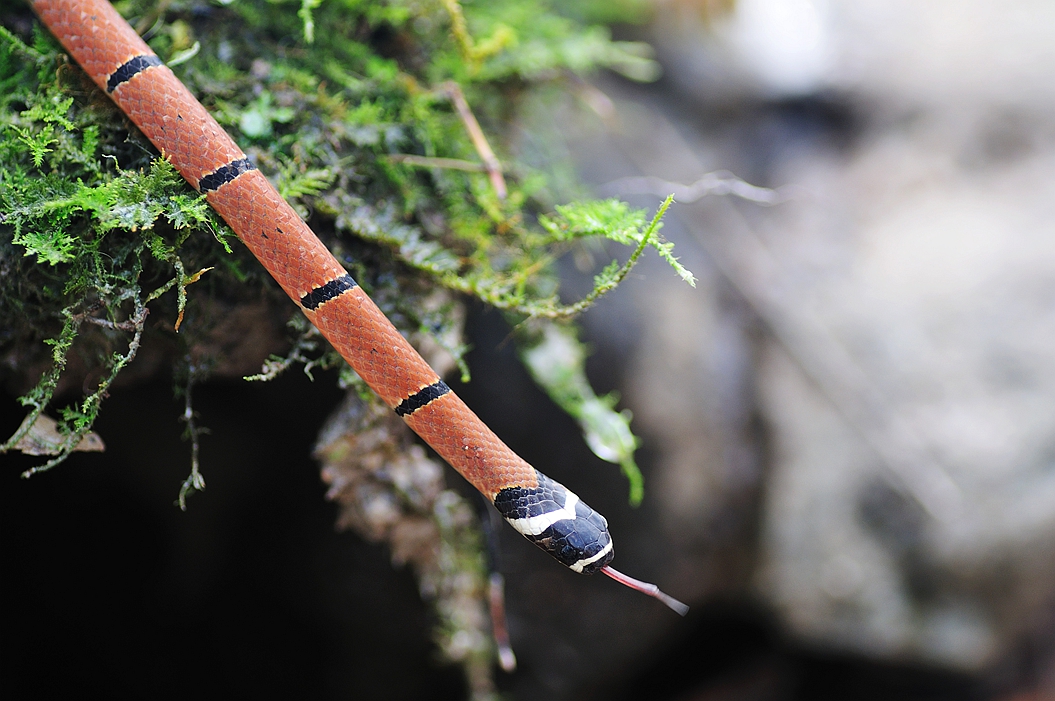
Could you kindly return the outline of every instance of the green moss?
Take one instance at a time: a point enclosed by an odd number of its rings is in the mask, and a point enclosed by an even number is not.
[[[225,5],[196,0],[126,0],[116,5],[243,147],[402,329],[445,337],[453,318],[414,302],[441,288],[503,309],[512,323],[572,317],[621,281],[646,248],[652,245],[690,284],[692,280],[659,237],[659,221],[616,201],[570,203],[540,218],[544,176],[519,166],[505,148],[504,126],[525,100],[569,76],[605,66],[642,80],[656,73],[645,46],[610,41],[608,31],[561,12],[561,4],[518,0],[367,3],[359,0],[243,0]],[[51,349],[50,369],[21,401],[38,414],[50,404],[71,349],[83,341],[85,324],[102,334],[94,355],[103,379],[84,399],[62,410],[63,450],[39,469],[61,462],[90,428],[109,386],[140,345],[148,303],[159,308],[178,330],[188,301],[188,284],[209,279],[207,294],[262,277],[227,228],[65,55],[23,8],[0,10],[0,262],[8,273],[0,277],[0,323],[10,331],[0,339],[6,345],[44,341]],[[581,371],[581,347],[573,332],[564,336],[573,349],[568,373],[534,373],[543,388],[580,423],[596,454],[618,463],[631,475],[633,500],[640,499],[640,481],[632,475],[634,439],[613,401],[595,397]],[[594,291],[578,303],[562,304],[553,262],[571,248],[591,239],[608,239],[629,247],[627,263],[614,262],[597,275]],[[338,362],[311,330],[301,324],[289,355],[273,359],[260,375],[267,378],[298,362],[309,368]],[[453,84],[464,93],[503,167],[496,171],[451,99]],[[534,326],[519,339],[526,357],[549,336]],[[181,498],[202,479],[195,467]],[[203,371],[176,373],[199,382]],[[641,5],[624,2],[629,18]],[[460,348],[452,349],[467,376]],[[495,187],[504,172],[506,194]]]

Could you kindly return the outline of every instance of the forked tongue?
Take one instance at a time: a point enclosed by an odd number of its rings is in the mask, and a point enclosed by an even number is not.
[[[682,616],[686,615],[689,609],[687,605],[662,592],[657,585],[638,580],[613,569],[610,565],[600,568],[601,572],[624,585],[657,599]]]

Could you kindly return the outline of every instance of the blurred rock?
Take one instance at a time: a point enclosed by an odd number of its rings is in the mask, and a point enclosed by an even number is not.
[[[913,660],[980,672],[1022,654],[1022,645],[1055,610],[1055,244],[1055,82],[1055,5],[1034,1],[1011,7],[995,2],[788,2],[780,9],[809,20],[816,45],[783,45],[762,0],[739,3],[729,16],[705,15],[684,2],[661,5],[652,38],[665,65],[665,83],[648,91],[613,82],[598,85],[616,105],[617,127],[578,140],[579,159],[595,183],[642,175],[688,184],[719,168],[774,187],[789,200],[770,209],[714,197],[674,209],[665,232],[702,280],[697,293],[673,289],[657,266],[646,270],[649,287],[634,285],[636,340],[628,401],[641,430],[659,439],[655,478],[676,543],[705,543],[718,522],[752,517],[752,490],[760,474],[750,430],[754,410],[762,413],[767,446],[761,540],[753,582],[800,640],[886,659]],[[689,546],[681,572],[716,573],[716,550]],[[585,320],[591,332],[612,339],[628,331],[602,329],[618,313],[603,310]],[[750,528],[731,540],[751,562]],[[798,76],[780,62],[800,62]],[[765,332],[752,335],[752,317]]]

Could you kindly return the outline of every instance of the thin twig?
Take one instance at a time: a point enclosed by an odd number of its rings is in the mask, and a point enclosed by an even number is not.
[[[442,86],[442,91],[450,98],[483,162],[493,187],[499,199],[504,200],[507,194],[507,188],[502,172],[502,167],[500,162],[489,145],[484,133],[469,106],[459,85],[453,81],[449,81]]]
[[[449,169],[471,172],[488,172],[486,164],[457,159],[419,156],[408,154],[394,154],[387,157],[389,161],[415,167]]]
[[[566,70],[563,77],[575,88],[577,97],[585,103],[602,121],[608,130],[615,131],[619,130],[619,114],[614,102],[608,95],[595,85],[587,81],[572,71]]]
[[[751,202],[765,206],[770,206],[782,203],[790,199],[782,189],[771,189],[753,185],[737,177],[728,171],[718,171],[707,174],[689,185],[664,180],[654,176],[621,178],[602,185],[599,190],[606,195],[614,195],[649,194],[662,197],[672,193],[677,201],[684,204],[692,203],[711,195],[723,196],[732,195]]]
[[[127,320],[123,322],[113,322],[106,319],[90,316],[85,316],[82,321],[99,326],[106,329],[113,330],[117,330],[129,332],[135,331],[136,327],[136,321],[132,319]]]
[[[206,485],[204,478],[200,471],[200,435],[208,430],[198,425],[196,421],[196,413],[193,409],[192,391],[200,369],[187,357],[187,382],[183,391],[185,402],[184,415],[180,418],[187,426],[185,435],[191,442],[191,472],[181,485],[178,497],[178,506],[182,511],[186,511],[186,498],[195,491],[203,491]]]
[[[500,666],[505,672],[510,673],[515,672],[517,665],[515,654],[511,646],[507,622],[503,575],[497,572],[492,572],[489,577],[488,584],[488,596],[492,625],[492,631]]]

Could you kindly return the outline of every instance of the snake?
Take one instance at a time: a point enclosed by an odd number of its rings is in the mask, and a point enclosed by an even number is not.
[[[504,519],[517,531],[575,573],[601,573],[658,599],[683,615],[688,607],[651,585],[612,569],[613,544],[606,519],[563,485],[541,473],[508,447],[445,383],[382,312],[245,153],[107,0],[30,0],[34,11],[78,64],[217,213],[354,371],[416,434],[493,504]]]

